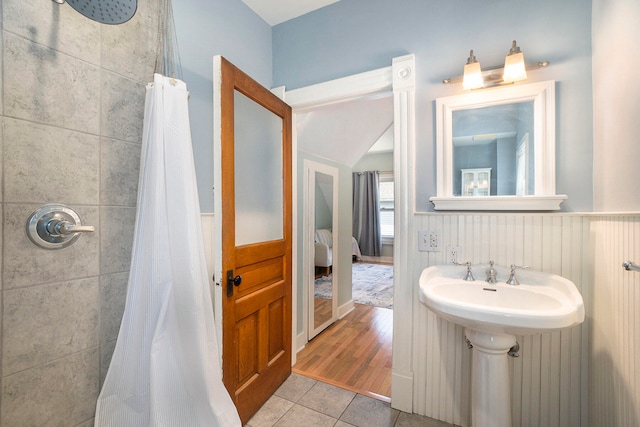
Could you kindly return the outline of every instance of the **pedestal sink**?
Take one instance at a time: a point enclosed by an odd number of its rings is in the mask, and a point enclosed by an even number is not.
[[[485,281],[489,264],[469,267],[476,281],[464,280],[467,275],[467,266],[449,265],[439,265],[427,268],[421,273],[419,296],[421,303],[443,318],[465,327],[466,337],[473,346],[472,365],[472,426],[477,427],[511,427],[510,389],[507,354],[516,342],[516,335],[537,334],[573,326],[584,322],[584,307],[582,297],[572,282],[557,275],[529,270],[517,270],[516,275],[520,285],[505,284],[511,272],[510,268],[494,266],[498,283],[489,283]]]

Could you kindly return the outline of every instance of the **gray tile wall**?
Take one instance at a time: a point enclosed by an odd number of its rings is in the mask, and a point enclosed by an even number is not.
[[[0,170],[2,181],[0,235],[2,239],[0,342],[0,426],[90,426],[94,415],[96,399],[114,347],[124,307],[134,223],[141,141],[145,84],[152,80],[157,42],[157,0],[139,1],[137,14],[128,23],[113,26],[100,24],[82,16],[69,6],[46,1],[2,0],[0,12]],[[25,234],[25,224],[29,214],[43,204],[56,202],[67,204],[79,213],[84,223],[96,226],[96,233],[84,235],[72,246],[59,250],[44,250],[32,244]]]

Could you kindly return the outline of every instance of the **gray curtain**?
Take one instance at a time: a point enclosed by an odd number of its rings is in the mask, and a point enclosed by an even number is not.
[[[352,179],[353,195],[353,237],[357,240],[362,254],[370,256],[381,256],[381,237],[379,213],[379,171],[368,171],[366,172],[355,172]]]

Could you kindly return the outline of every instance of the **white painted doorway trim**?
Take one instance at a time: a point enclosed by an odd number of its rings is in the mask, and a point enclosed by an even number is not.
[[[394,137],[395,215],[396,219],[394,245],[394,290],[392,388],[391,404],[394,408],[411,413],[413,408],[413,315],[415,298],[413,294],[416,288],[411,281],[412,266],[410,262],[414,243],[408,231],[413,229],[413,206],[414,182],[413,155],[415,147],[415,56],[411,54],[392,59],[392,66],[284,92],[284,99],[293,109],[293,148],[297,147],[296,114],[320,107],[359,98],[392,93],[394,97]],[[294,310],[293,325],[297,325],[296,310]],[[293,157],[297,157],[297,149]]]

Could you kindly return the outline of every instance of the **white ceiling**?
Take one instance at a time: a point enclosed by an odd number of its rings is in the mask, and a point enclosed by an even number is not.
[[[340,0],[241,0],[247,5],[270,25],[273,26],[286,21],[339,1]]]
[[[392,150],[393,144],[393,130],[390,131],[393,120],[393,96],[387,96],[375,99],[362,98],[313,110],[306,113],[298,114],[296,118],[298,149],[352,168],[370,149],[377,141],[391,138],[390,146],[382,141],[377,152],[388,152]]]

